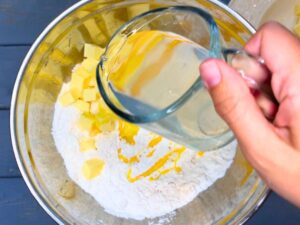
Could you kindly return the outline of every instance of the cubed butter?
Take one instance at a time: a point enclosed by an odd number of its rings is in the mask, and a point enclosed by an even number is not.
[[[66,106],[71,104],[75,102],[76,100],[76,99],[69,90],[68,92],[64,93],[60,98],[59,100],[61,104],[61,105]]]
[[[80,151],[83,152],[87,152],[85,151],[96,149],[96,144],[95,139],[91,138],[82,138],[79,142],[80,147]]]
[[[85,79],[83,77],[76,75],[73,74],[72,79],[71,77],[71,82],[70,87],[72,94],[77,98],[79,98],[82,94],[84,87],[85,83]]]
[[[74,106],[82,112],[86,113],[90,111],[90,105],[89,103],[82,100],[77,100],[74,104]]]
[[[91,102],[96,100],[98,91],[96,88],[86,88],[88,89],[84,89],[83,92],[83,100],[87,102]]]
[[[70,91],[73,96],[76,100],[80,98],[81,98],[82,94],[82,90],[74,87],[70,89]]]
[[[88,85],[90,87],[97,87],[96,75],[95,77],[95,75],[91,77],[90,78]]]
[[[79,119],[77,123],[77,125],[80,130],[90,132],[90,131],[93,127],[95,123],[95,121],[94,117],[93,117],[89,114],[82,114]]]
[[[116,119],[109,111],[104,110],[100,108],[100,112],[99,113],[95,115],[96,122],[96,126],[103,132],[109,132],[115,129]]]
[[[82,67],[87,70],[87,71],[91,73],[95,76],[96,76],[96,70],[98,63],[98,61],[94,59],[90,58],[86,58],[88,59],[84,59],[82,63]]]
[[[100,111],[99,113],[95,115],[96,123],[97,121],[97,127],[98,125],[100,129],[100,125],[106,124],[107,123],[111,120],[113,119],[109,114],[105,113],[102,112],[104,111]]]
[[[89,80],[91,76],[91,73],[87,71],[84,67],[81,66],[77,68],[74,72],[73,76],[79,76],[83,78],[85,80],[83,81],[88,80]]]
[[[107,122],[99,125],[101,131],[104,132],[110,132],[114,130],[115,128],[115,121],[111,120],[110,120]]]
[[[92,102],[91,103],[90,108],[90,112],[93,114],[98,114],[99,112],[100,106],[99,108],[100,104],[99,101],[94,101]]]
[[[91,58],[96,60],[99,61],[101,56],[104,52],[105,49],[102,48],[98,46],[91,44],[86,43],[84,46],[84,57],[87,58]]]
[[[86,180],[91,180],[100,175],[104,168],[105,164],[105,162],[103,160],[95,158],[96,159],[92,159],[85,161],[82,167],[82,172]]]

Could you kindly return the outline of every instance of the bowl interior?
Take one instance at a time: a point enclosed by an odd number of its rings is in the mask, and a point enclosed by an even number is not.
[[[65,13],[47,29],[33,46],[20,71],[19,78],[16,84],[12,110],[14,124],[15,152],[21,170],[29,188],[39,202],[56,221],[63,224],[124,224],[134,224],[138,225],[145,224],[234,224],[244,221],[265,196],[267,190],[265,186],[238,150],[233,163],[224,177],[213,184],[210,188],[203,192],[189,204],[166,216],[154,219],[141,221],[129,220],[115,217],[105,212],[101,206],[90,196],[76,186],[76,197],[70,200],[62,198],[58,193],[61,186],[66,180],[70,180],[66,171],[63,160],[57,152],[51,132],[54,106],[63,83],[68,81],[73,67],[83,59],[83,49],[84,43],[92,43],[104,47],[115,30],[121,25],[135,15],[133,8],[138,5],[146,5],[149,9],[158,7],[182,4],[178,1],[127,1],[108,1],[98,0],[90,2],[81,2]],[[241,47],[251,35],[251,31],[229,12],[225,11],[214,1],[198,0],[200,1],[184,1],[184,2],[210,11],[216,20],[228,47]]]
[[[296,18],[294,14],[294,7],[300,1],[294,0],[288,0],[284,1],[276,0],[267,0],[269,1],[261,0],[254,0],[244,1],[232,0],[229,5],[232,8],[238,12],[249,21],[254,25],[252,26],[258,27],[262,24],[268,21],[275,21],[279,22],[288,28],[292,30],[294,25],[296,24]]]
[[[263,15],[262,20],[261,18],[260,24],[262,24],[268,21],[275,21],[279,22],[291,30],[293,29],[293,27],[296,23],[296,17],[294,13],[294,8],[297,3],[299,3],[300,2],[296,0],[278,1],[278,0],[273,2]]]

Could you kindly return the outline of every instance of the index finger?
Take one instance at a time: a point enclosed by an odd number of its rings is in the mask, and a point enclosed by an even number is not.
[[[261,27],[257,32],[249,41],[246,45],[245,48],[246,51],[255,56],[263,58],[267,66],[273,74],[280,71],[284,68],[294,68],[296,63],[298,64],[300,57],[300,43],[299,39],[294,36],[288,29],[276,22],[268,22]]]

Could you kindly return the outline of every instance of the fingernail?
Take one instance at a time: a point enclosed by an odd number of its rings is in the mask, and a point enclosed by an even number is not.
[[[208,89],[216,86],[220,83],[221,79],[221,74],[219,69],[217,65],[214,61],[210,60],[203,62],[201,66],[200,67],[200,75],[204,84]]]

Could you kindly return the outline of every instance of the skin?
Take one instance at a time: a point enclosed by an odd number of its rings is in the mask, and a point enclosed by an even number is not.
[[[200,74],[213,100],[216,110],[219,114],[228,124],[234,133],[245,157],[262,177],[269,187],[289,201],[300,207],[300,40],[282,26],[274,22],[263,25],[246,45],[245,50],[254,56],[263,58],[269,71],[268,73],[252,73],[251,76],[261,86],[267,87],[269,94],[253,91],[237,71],[222,60],[212,59],[207,60],[200,65]],[[271,92],[272,97],[267,97]]]

